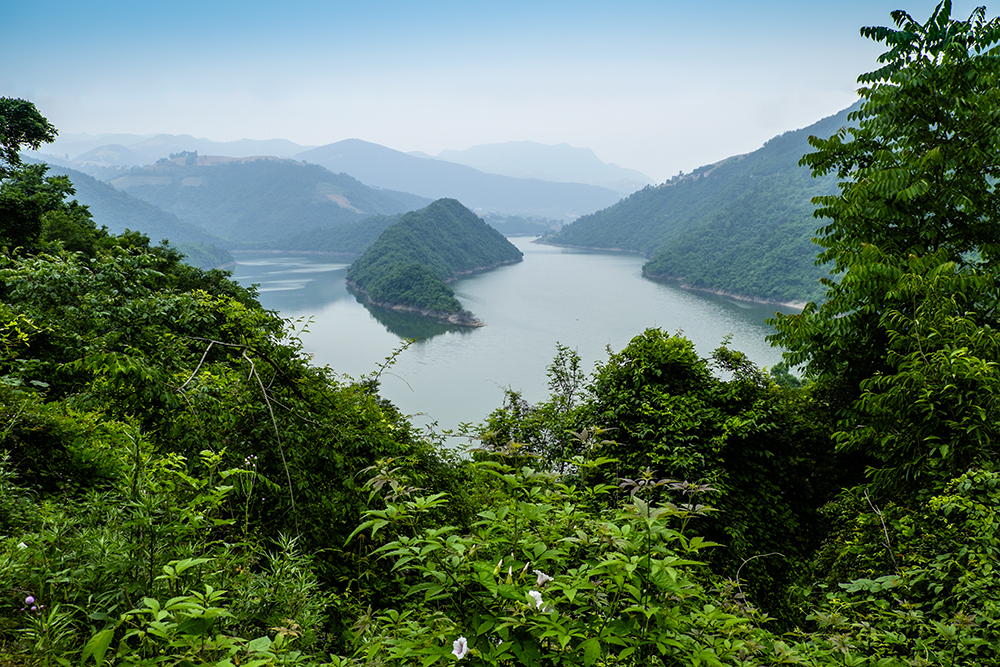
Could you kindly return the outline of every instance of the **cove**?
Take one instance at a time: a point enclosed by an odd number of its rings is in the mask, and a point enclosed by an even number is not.
[[[641,274],[643,257],[623,253],[554,247],[532,243],[530,238],[510,239],[524,254],[524,261],[460,279],[451,285],[464,306],[488,325],[482,328],[454,327],[404,313],[364,306],[346,287],[345,276],[349,262],[319,255],[239,254],[233,277],[242,285],[259,284],[261,304],[291,320],[293,328],[302,329],[303,344],[317,365],[328,365],[338,373],[356,378],[374,373],[410,338],[419,339],[397,355],[394,364],[380,372],[380,393],[421,425],[436,423],[439,429],[453,429],[463,422],[477,423],[502,404],[504,387],[520,391],[531,403],[547,398],[546,368],[555,354],[557,342],[576,350],[582,356],[582,366],[589,374],[595,362],[607,359],[606,347],[618,351],[632,338],[651,326],[688,337],[704,357],[731,335],[731,347],[747,354],[759,366],[770,366],[780,361],[780,353],[764,340],[771,329],[764,321],[776,311],[796,312],[789,308],[747,302],[644,279]]]

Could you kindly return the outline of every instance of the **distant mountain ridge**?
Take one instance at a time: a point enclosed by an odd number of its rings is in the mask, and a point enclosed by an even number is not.
[[[59,135],[56,141],[46,147],[44,156],[58,158],[64,165],[83,170],[88,167],[127,167],[151,164],[172,154],[184,152],[235,157],[268,156],[287,158],[310,148],[284,139],[255,140],[243,139],[235,141],[219,142],[184,134],[180,135],[163,134],[149,135],[115,134],[88,135],[84,134]]]
[[[479,145],[463,150],[444,150],[437,154],[436,158],[472,167],[483,172],[519,178],[535,178],[547,181],[581,183],[607,188],[623,194],[628,194],[654,183],[653,179],[638,171],[601,161],[591,149],[574,147],[567,144],[548,145],[529,141],[509,141],[511,142]]]
[[[455,199],[440,199],[420,210],[407,213],[383,231],[376,241],[350,267],[347,274],[348,284],[358,290],[366,300],[377,306],[419,312],[423,315],[461,325],[482,326],[480,322],[465,310],[445,283],[461,275],[520,261],[523,254],[501,234]]]
[[[441,160],[418,157],[358,139],[349,139],[296,154],[296,159],[323,166],[332,171],[346,173],[371,186],[413,193],[430,199],[453,198],[474,211],[546,218],[567,221],[584,214],[602,209],[620,200],[621,194],[606,188],[577,183],[556,183],[534,179],[523,179],[485,173],[467,166]]]
[[[235,158],[186,154],[145,167],[130,169],[112,181],[114,186],[138,198],[149,202],[225,240],[229,248],[261,247],[307,230],[330,228],[376,215],[393,215],[426,206],[431,200],[411,194],[372,188],[345,174],[335,174],[320,166],[279,158]]]
[[[548,219],[564,223],[614,204],[625,193],[631,192],[650,181],[638,172],[603,163],[588,149],[573,148],[567,145],[549,146],[523,141],[497,146],[509,155],[493,160],[493,167],[501,172],[517,172],[513,176],[486,172],[456,162],[430,157],[418,157],[355,138],[316,148],[299,145],[283,139],[218,142],[189,135],[71,134],[59,137],[42,152],[27,151],[29,157],[86,173],[106,181],[118,179],[128,168],[142,167],[184,152],[237,158],[262,157],[293,158],[326,167],[336,173],[345,173],[370,186],[414,194],[429,201],[452,196],[480,213]],[[536,160],[541,168],[532,170],[525,161]]]
[[[761,149],[705,166],[655,187],[644,188],[610,208],[582,217],[545,240],[551,244],[632,251],[651,257],[642,270],[647,277],[677,279],[689,286],[755,300],[788,303],[820,298],[822,292],[818,279],[828,276],[828,269],[814,265],[818,249],[811,240],[820,224],[813,216],[812,196],[837,193],[835,174],[814,180],[809,169],[798,164],[803,154],[813,151],[807,142],[810,135],[828,137],[847,124],[847,115],[855,106],[803,129],[787,132],[768,141]]]

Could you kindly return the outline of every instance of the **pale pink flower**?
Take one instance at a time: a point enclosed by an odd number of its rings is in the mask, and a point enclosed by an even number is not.
[[[464,636],[461,636],[453,642],[453,648],[452,653],[459,660],[463,659],[469,652],[469,648],[467,640]]]
[[[536,569],[532,572],[537,575],[537,580],[536,585],[540,587],[543,586],[547,582],[553,580],[553,577],[550,576],[541,571]]]
[[[542,595],[539,591],[533,590],[529,590],[528,594],[534,601],[537,609],[541,609],[543,605]]]

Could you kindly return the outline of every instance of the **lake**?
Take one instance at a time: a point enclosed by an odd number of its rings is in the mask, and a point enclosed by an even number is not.
[[[642,278],[643,257],[622,253],[561,248],[532,243],[530,238],[510,239],[524,254],[524,261],[458,280],[452,286],[461,303],[488,326],[474,329],[446,326],[412,315],[368,308],[348,292],[344,280],[348,263],[316,255],[240,254],[233,275],[242,285],[260,284],[260,303],[308,328],[301,336],[306,350],[314,355],[314,362],[355,378],[374,372],[410,338],[418,338],[381,374],[381,393],[421,425],[437,421],[438,429],[454,429],[462,422],[479,422],[503,402],[504,387],[520,391],[532,403],[547,397],[546,368],[555,354],[557,342],[577,350],[588,373],[595,362],[607,359],[606,347],[619,351],[632,338],[651,326],[689,337],[700,354],[707,357],[730,334],[732,348],[745,352],[757,365],[772,366],[781,356],[763,340],[771,330],[764,321],[776,311],[795,312],[787,308],[746,302]]]

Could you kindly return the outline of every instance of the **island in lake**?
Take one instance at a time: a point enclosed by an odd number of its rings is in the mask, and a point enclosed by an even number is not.
[[[462,306],[447,283],[461,276],[522,260],[523,254],[500,233],[455,199],[440,199],[422,209],[403,214],[396,223],[387,228],[348,270],[347,283],[352,290],[370,304],[395,310],[415,312],[425,316],[464,326],[484,325]]]

